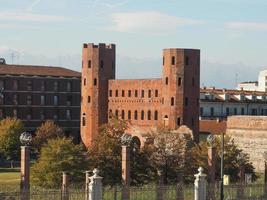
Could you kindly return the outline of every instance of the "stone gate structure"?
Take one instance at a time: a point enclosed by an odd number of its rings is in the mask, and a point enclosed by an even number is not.
[[[103,124],[108,122],[109,118],[112,114],[129,121],[132,125],[139,126],[143,126],[156,127],[161,125],[166,126],[172,129],[176,129],[183,124],[192,129],[194,140],[198,142],[199,118],[199,112],[200,50],[194,49],[179,49],[175,48],[163,50],[162,67],[162,77],[154,79],[119,80],[115,79],[116,62],[115,55],[115,44],[108,45],[102,44],[97,45],[89,43],[83,45],[82,60],[82,83],[81,124],[81,134],[83,142],[86,146],[90,146],[94,138],[98,133],[98,127]]]

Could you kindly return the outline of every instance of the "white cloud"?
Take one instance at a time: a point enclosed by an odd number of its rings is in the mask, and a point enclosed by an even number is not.
[[[155,33],[162,32],[172,32],[176,30],[178,26],[190,25],[203,24],[204,22],[200,20],[191,19],[187,18],[181,18],[173,16],[167,15],[163,13],[152,11],[148,11],[146,12],[129,12],[115,13],[111,15],[111,17],[113,24],[112,26],[108,28],[110,30],[124,32],[151,32]]]
[[[227,22],[229,23],[225,23],[225,28],[227,29],[238,30],[255,31],[266,31],[267,29],[267,23],[263,23],[249,22]]]
[[[67,18],[63,16],[53,15],[49,15],[41,14],[26,12],[21,13],[19,12],[1,12],[0,15],[0,20],[19,21],[24,21],[41,22],[52,22],[63,21],[67,20]]]

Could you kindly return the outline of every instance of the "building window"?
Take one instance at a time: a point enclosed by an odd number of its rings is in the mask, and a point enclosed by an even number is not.
[[[66,110],[66,118],[67,120],[71,120],[71,111],[70,110]]]
[[[108,114],[110,119],[111,117],[112,119],[112,110],[110,109]]]
[[[26,116],[27,121],[28,120],[31,120],[32,118],[32,116],[29,112]]]
[[[40,97],[40,103],[41,105],[45,105],[45,97],[46,96],[42,95]]]
[[[172,56],[172,65],[175,65],[175,56]]]
[[[158,120],[158,111],[155,111],[154,114],[154,120]]]
[[[91,101],[91,97],[89,95],[87,101],[88,99],[88,103],[92,102]]]
[[[123,89],[122,91],[122,97],[126,96],[125,95],[125,93]]]
[[[45,120],[45,118],[44,111],[42,109],[40,112],[40,118],[41,120]]]
[[[18,105],[18,96],[19,95],[15,94],[13,96],[13,103],[14,105]]]
[[[4,103],[4,95],[0,93],[0,105],[3,105]]]
[[[72,104],[72,96],[67,96],[67,103],[66,101],[67,106],[71,106]]]
[[[3,111],[4,110],[0,109],[0,119],[3,119],[4,118]]]
[[[86,117],[84,115],[82,118],[82,125],[85,126],[86,124]]]
[[[196,85],[195,84],[195,80],[193,76],[192,81],[192,86]]]
[[[109,96],[112,97],[112,90],[109,90]]]
[[[138,97],[138,90],[135,90],[135,97]]]
[[[94,82],[94,86],[98,85],[97,84],[97,79],[95,77]]]
[[[151,90],[148,90],[148,98],[151,98]]]
[[[27,82],[27,88],[28,92],[30,90],[32,90],[32,82],[33,81],[29,80]]]
[[[27,105],[31,105],[32,103],[32,96],[30,95],[28,95],[26,99]]]
[[[101,60],[100,65],[101,69],[102,68],[104,67],[104,63],[103,60]]]
[[[5,86],[5,81],[4,80],[0,80],[0,90],[4,90]]]
[[[56,80],[54,83],[54,91],[58,91],[59,87],[59,84]],[[86,78],[85,81],[86,83]]]
[[[237,115],[237,108],[234,108],[234,115]]]
[[[165,80],[165,84],[168,85],[168,77],[166,77]]]
[[[144,98],[144,90],[142,90],[141,93],[141,97]]]
[[[171,106],[174,106],[174,97],[172,97],[171,100]]]
[[[14,90],[18,90],[18,80],[13,80],[13,88]]]
[[[203,107],[200,107],[200,116],[203,116]]]
[[[67,83],[67,90],[69,93],[72,89],[72,85],[70,81],[68,82]]]
[[[17,109],[13,109],[13,117],[16,118],[17,118]]]
[[[227,117],[230,113],[230,110],[227,106],[226,111],[226,115]]]
[[[144,120],[144,111],[142,109],[141,114],[141,120]]]
[[[181,120],[179,116],[177,119],[177,125],[180,126],[181,124]]]
[[[151,120],[151,111],[149,110],[147,114],[148,121],[149,120]]]
[[[125,113],[123,109],[121,113],[121,118],[124,119],[125,119]]]
[[[189,98],[185,97],[185,106],[188,106],[188,99]]]
[[[115,110],[115,116],[118,117],[118,110]]]
[[[185,61],[185,65],[189,65],[189,58],[190,57],[186,56]]]
[[[138,118],[138,114],[137,110],[135,110],[134,115],[134,119],[137,120]]]
[[[179,77],[178,80],[178,86],[181,86],[181,77]]]
[[[88,60],[88,68],[91,68],[91,60]]]
[[[41,82],[41,91],[45,91],[45,81],[43,79]]]
[[[164,55],[163,58],[162,63],[164,67],[165,60]]]
[[[131,97],[131,90],[128,90],[128,97]]]
[[[212,106],[210,109],[210,116],[212,116],[213,118],[214,114],[214,108]]]
[[[241,115],[244,115],[245,113],[245,109],[243,108],[241,108]]]
[[[56,107],[58,104],[58,96],[55,95],[53,98],[53,103]]]
[[[252,116],[253,115],[257,115],[257,109],[253,108],[251,111]]]
[[[155,97],[158,97],[158,90],[155,90]]]
[[[53,120],[56,120],[54,121],[58,120],[58,114],[56,113],[54,113],[53,118]]]
[[[115,91],[115,96],[118,97],[118,90]]]
[[[191,122],[192,128],[194,125],[194,117],[193,119],[192,117]]]
[[[131,120],[131,111],[129,109],[128,114],[128,120]]]

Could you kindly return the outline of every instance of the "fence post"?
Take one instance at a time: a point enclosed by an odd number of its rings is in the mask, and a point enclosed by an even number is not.
[[[85,186],[85,200],[88,200],[89,198],[89,185],[90,179],[89,181],[90,174],[89,176],[90,171],[86,171],[85,174],[86,172]]]
[[[100,172],[96,169],[94,169],[93,172],[93,176],[89,177],[90,180],[88,193],[89,199],[90,200],[100,200],[104,199],[102,197],[102,177],[101,177],[97,174]]]
[[[203,168],[201,167],[200,166],[198,170],[199,172],[200,173],[193,175],[197,178],[195,178],[194,187],[194,200],[206,200],[206,174],[203,174]]]
[[[68,174],[65,172],[63,172],[62,177],[62,200],[67,200],[69,199],[68,188],[69,182],[68,178]]]

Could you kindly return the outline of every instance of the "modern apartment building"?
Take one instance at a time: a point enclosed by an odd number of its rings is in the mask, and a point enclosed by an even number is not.
[[[78,143],[80,139],[80,73],[75,71],[59,67],[38,66],[24,65],[10,65],[5,63],[4,59],[1,59],[0,66],[0,118],[11,117],[16,117],[22,120],[25,125],[26,130],[30,132],[34,132],[36,128],[40,126],[41,123],[49,119],[54,120],[58,125],[64,129],[66,136],[71,136],[75,138]]]

